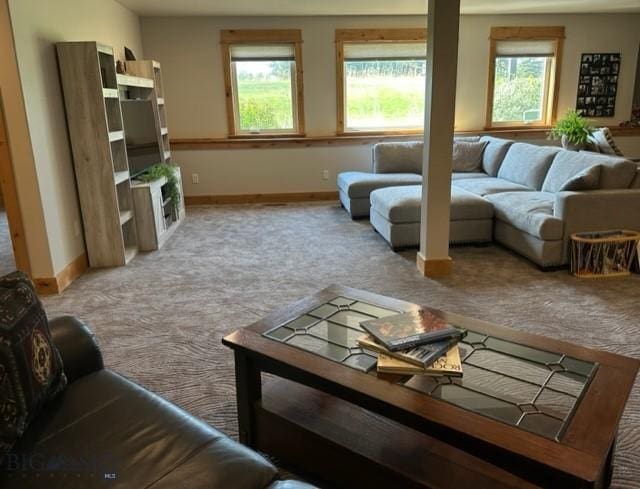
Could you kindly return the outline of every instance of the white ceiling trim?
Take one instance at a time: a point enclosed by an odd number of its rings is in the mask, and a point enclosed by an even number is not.
[[[117,0],[123,5],[141,16],[324,16],[347,15],[425,15],[427,0],[396,0],[392,2],[385,0],[180,0]],[[640,0],[461,0],[461,10],[463,14],[472,15],[498,14],[623,13],[640,13]]]

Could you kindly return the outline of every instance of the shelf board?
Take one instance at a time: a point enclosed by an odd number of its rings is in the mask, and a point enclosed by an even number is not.
[[[119,98],[118,90],[117,89],[107,88],[103,88],[103,94],[104,98]]]
[[[161,133],[161,135],[167,135],[168,133],[168,128],[166,127],[162,127],[160,131]]]
[[[97,43],[97,51],[108,55],[113,56],[114,54],[113,48],[112,48],[108,46]]]
[[[129,180],[129,171],[117,171],[119,172],[114,172],[114,180],[116,185],[117,185],[124,182]]]
[[[120,224],[123,225],[132,219],[134,215],[132,210],[126,210],[120,212]]]
[[[116,75],[118,85],[121,86],[144,88],[152,89],[154,86],[154,81],[149,78],[120,74]]]
[[[138,251],[138,247],[135,245],[128,245],[130,246],[125,246],[125,263],[128,263],[137,255]]]
[[[158,97],[157,100],[157,104],[160,106],[164,106],[165,102],[165,101],[163,97]]]
[[[109,134],[109,141],[112,142],[122,140],[124,139],[124,131],[110,131]]]

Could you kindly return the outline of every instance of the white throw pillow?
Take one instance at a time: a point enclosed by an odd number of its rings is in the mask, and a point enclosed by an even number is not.
[[[482,167],[482,157],[487,141],[478,142],[458,141],[454,141],[453,146],[453,155],[452,168],[454,172],[472,172],[481,171]]]

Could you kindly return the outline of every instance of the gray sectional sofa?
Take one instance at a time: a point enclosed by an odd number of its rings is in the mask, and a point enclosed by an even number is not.
[[[619,228],[640,230],[640,170],[636,164],[623,158],[585,152],[566,151],[558,147],[532,145],[486,136],[477,140],[486,142],[479,167],[472,172],[456,172],[452,173],[450,242],[454,244],[490,242],[494,240],[523,255],[542,267],[560,266],[569,263],[569,242],[571,233]],[[339,196],[343,205],[353,218],[369,217],[374,228],[394,249],[419,246],[422,142],[405,143],[382,143],[375,146],[373,152],[373,172],[343,172],[338,177]]]

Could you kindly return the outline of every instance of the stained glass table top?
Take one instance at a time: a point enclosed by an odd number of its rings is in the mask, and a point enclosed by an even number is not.
[[[408,376],[399,381],[404,386],[485,416],[557,441],[562,435],[598,367],[597,363],[580,360],[567,355],[554,353],[476,332],[468,329],[468,335],[459,345],[463,366],[463,378],[450,377]],[[266,331],[264,336],[367,373],[375,369],[377,355],[360,348],[356,339],[366,333],[360,326],[360,321],[392,315],[401,312],[344,296],[338,296],[285,323]]]

